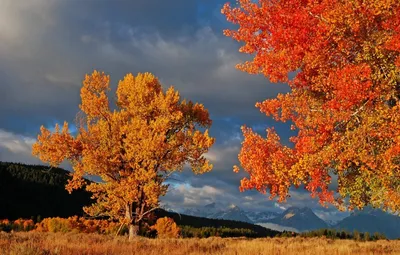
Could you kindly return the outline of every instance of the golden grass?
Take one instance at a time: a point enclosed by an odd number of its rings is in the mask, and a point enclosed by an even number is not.
[[[233,238],[215,238],[199,239],[195,238],[189,239],[153,239],[139,238],[131,242],[128,241],[126,237],[116,237],[107,235],[67,233],[68,234],[54,233],[22,232],[12,233],[0,232],[0,254],[22,255],[79,254],[85,255],[94,254],[130,254],[160,255],[165,254],[171,255],[175,254],[180,255],[194,254],[192,255],[209,254],[239,255],[246,254],[256,255],[259,254],[292,254],[296,255],[311,254],[322,254],[326,255],[343,254],[400,254],[400,241],[391,241],[383,240],[371,242],[357,242],[350,240],[333,240],[322,238],[271,238],[255,239]]]

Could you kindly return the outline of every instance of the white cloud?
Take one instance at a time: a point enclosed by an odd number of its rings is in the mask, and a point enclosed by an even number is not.
[[[248,201],[253,201],[254,199],[254,197],[250,196],[245,196],[244,199]]]
[[[31,155],[31,148],[35,140],[34,138],[15,134],[11,132],[6,131],[0,128],[0,161],[13,162],[17,162],[35,164],[39,163],[39,160],[35,158]]]
[[[337,222],[341,220],[350,215],[350,213],[348,212],[341,212],[334,209],[330,211],[324,210],[319,210],[317,209],[313,211],[318,217],[328,222]]]
[[[232,145],[222,146],[218,146],[212,147],[206,155],[205,155],[207,159],[209,159],[212,164],[214,165],[214,169],[221,169],[219,170],[226,168],[229,164],[233,164],[229,167],[232,169],[233,165],[237,163],[237,156],[239,152],[240,149],[239,144],[230,144]]]
[[[174,185],[170,186],[169,190],[166,196],[162,200],[162,201],[171,205],[175,208],[180,208],[180,209],[184,208],[191,207],[208,204],[219,199],[220,197],[224,195],[224,191],[215,187],[208,185],[201,187],[193,187],[188,184],[180,184],[178,185]]]
[[[278,208],[283,211],[287,209],[286,207],[281,204],[277,203],[274,203],[274,207]]]

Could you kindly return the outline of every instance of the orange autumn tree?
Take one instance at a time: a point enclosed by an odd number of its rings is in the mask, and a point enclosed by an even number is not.
[[[116,93],[116,110],[111,109],[108,95],[109,87],[109,76],[95,70],[91,75],[86,75],[81,90],[81,113],[78,117],[77,135],[70,134],[66,121],[61,129],[57,124],[54,133],[42,126],[37,141],[33,146],[33,155],[55,167],[65,160],[69,161],[73,167],[72,178],[66,186],[69,192],[82,186],[84,182],[83,175],[100,176],[103,182],[93,182],[86,187],[97,201],[92,206],[84,208],[85,212],[93,216],[107,216],[129,226],[129,237],[134,237],[138,232],[140,223],[146,215],[158,206],[160,196],[166,194],[167,188],[164,182],[174,171],[182,170],[185,165],[190,165],[194,173],[199,174],[210,171],[213,167],[204,156],[215,140],[209,136],[207,128],[212,124],[208,112],[202,104],[181,100],[178,92],[172,86],[164,92],[158,79],[150,73],[139,74],[135,77],[131,74],[126,75],[119,83]]]
[[[180,229],[173,219],[168,217],[165,217],[157,219],[156,224],[151,228],[156,230],[157,232],[157,237],[160,238],[178,238],[180,234]]]
[[[238,51],[252,55],[250,60],[238,65],[238,69],[253,74],[262,74],[274,82],[289,83],[290,92],[256,104],[260,111],[280,122],[289,122],[298,133],[290,139],[293,145],[285,146],[274,129],[268,129],[266,139],[247,127],[242,127],[244,138],[239,158],[242,167],[250,176],[241,181],[241,190],[254,189],[264,193],[269,191],[272,197],[278,196],[281,202],[288,197],[290,187],[303,185],[325,205],[331,203],[342,209],[360,208],[369,205],[400,212],[400,106],[400,0],[261,0],[257,1],[239,0],[235,7],[227,3],[222,10],[228,21],[237,25],[238,29],[225,30],[223,34],[245,44]],[[338,188],[331,188],[332,179],[337,179]],[[240,171],[236,165],[233,170]]]

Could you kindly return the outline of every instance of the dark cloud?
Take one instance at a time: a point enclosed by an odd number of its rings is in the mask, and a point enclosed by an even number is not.
[[[46,119],[71,121],[75,115],[79,101],[79,87],[84,74],[96,69],[103,70],[111,74],[113,85],[125,74],[150,71],[156,74],[166,86],[173,85],[179,89],[184,97],[204,103],[214,118],[232,117],[239,118],[242,124],[257,120],[260,116],[258,110],[254,108],[255,101],[263,100],[266,96],[274,96],[283,86],[276,85],[268,88],[266,80],[261,77],[251,76],[234,69],[234,65],[244,59],[237,51],[237,45],[231,39],[223,37],[221,31],[213,30],[211,26],[201,26],[193,18],[187,19],[187,16],[196,17],[197,6],[205,5],[200,12],[210,11],[210,4],[202,1],[157,1],[155,5],[165,11],[163,15],[156,15],[149,5],[141,1],[137,4],[130,1],[121,1],[114,5],[108,1],[69,1],[53,1],[35,0],[35,6],[9,1],[7,7],[3,12],[19,14],[15,16],[6,15],[0,22],[14,24],[14,29],[0,30],[0,36],[6,43],[0,47],[0,55],[3,60],[0,64],[0,71],[3,75],[0,95],[6,95],[0,102],[1,111],[0,116],[7,128],[24,132],[31,132]],[[155,28],[148,30],[133,20],[138,19]],[[14,119],[24,119],[32,129],[21,125]],[[170,36],[168,26],[173,26],[178,33]],[[173,11],[176,7],[185,8],[184,12]],[[211,8],[209,21],[216,15]],[[183,29],[187,24],[193,24],[192,28],[188,30]],[[187,22],[173,23],[181,19]],[[207,20],[207,14],[202,18]]]
[[[5,0],[0,3],[0,108],[0,160],[39,163],[30,154],[30,148],[41,124],[51,128],[56,122],[73,121],[78,110],[80,85],[85,73],[90,73],[94,69],[103,70],[111,75],[112,87],[128,72],[153,72],[165,86],[175,85],[184,98],[204,103],[214,121],[210,133],[218,139],[208,156],[214,165],[214,170],[199,177],[187,170],[174,176],[178,181],[172,181],[173,185],[164,200],[180,207],[217,201],[239,204],[248,209],[257,210],[265,209],[280,210],[267,196],[251,191],[240,193],[238,189],[240,179],[244,177],[244,173],[236,174],[232,173],[232,166],[238,163],[237,156],[242,138],[240,128],[244,123],[264,135],[267,127],[276,126],[278,132],[286,139],[289,135],[287,124],[278,124],[267,118],[254,107],[255,103],[287,91],[287,86],[282,84],[270,84],[264,77],[251,75],[236,70],[233,66],[247,58],[238,52],[238,44],[222,35],[222,29],[230,26],[219,12],[225,0],[190,0],[110,1],[106,0],[88,1],[74,1],[39,0],[21,1]],[[316,202],[303,192],[294,192],[294,197],[286,205],[307,205],[317,208]]]

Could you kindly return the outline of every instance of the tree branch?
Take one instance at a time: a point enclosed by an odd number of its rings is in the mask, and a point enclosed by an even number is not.
[[[156,207],[155,207],[147,211],[140,215],[138,219],[135,221],[138,222],[141,220],[142,220],[143,217],[149,213],[155,210],[161,208],[158,206]]]

